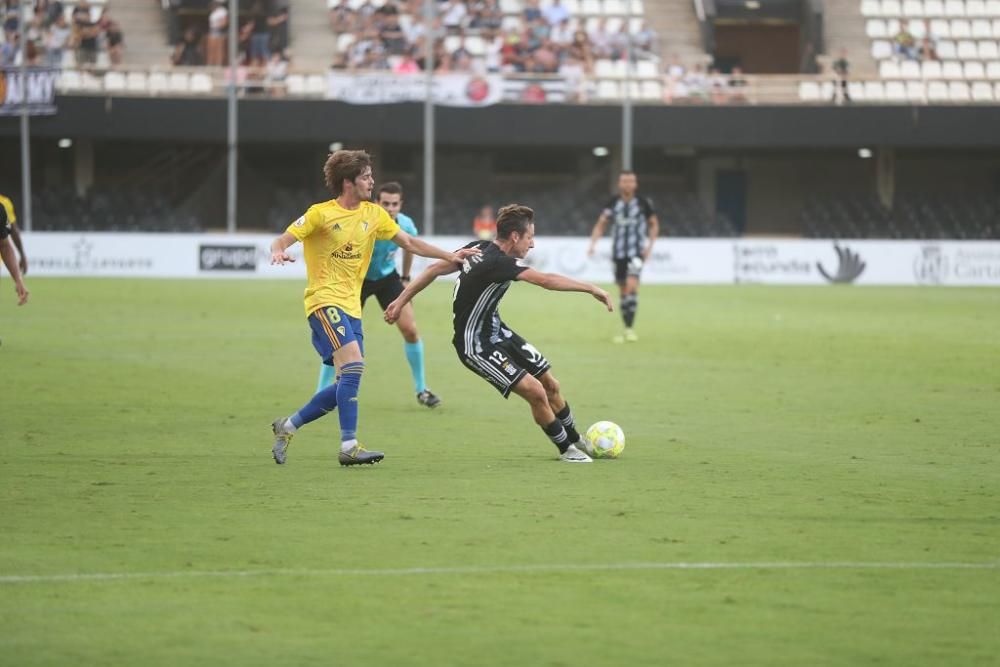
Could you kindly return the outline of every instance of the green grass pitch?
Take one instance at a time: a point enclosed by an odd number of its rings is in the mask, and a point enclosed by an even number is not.
[[[360,438],[388,458],[375,468],[343,469],[336,464],[337,421],[334,414],[297,434],[283,468],[270,460],[270,422],[307,401],[318,373],[296,282],[31,279],[31,304],[18,310],[9,278],[0,283],[0,665],[917,665],[996,665],[1000,649],[1000,290],[718,287],[646,287],[642,289],[636,345],[610,345],[620,321],[587,296],[514,285],[502,306],[505,319],[547,355],[582,426],[607,418],[623,426],[628,442],[622,459],[585,466],[561,464],[521,400],[504,400],[460,365],[450,345],[450,286],[437,284],[417,299],[418,324],[426,342],[429,384],[445,401],[437,412],[416,405],[398,331],[385,325],[374,301],[366,312],[368,367],[362,384]],[[678,568],[678,564],[744,564],[729,568]]]

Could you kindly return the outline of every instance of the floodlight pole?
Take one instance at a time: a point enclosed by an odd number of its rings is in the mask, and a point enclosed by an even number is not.
[[[424,0],[423,16],[425,23],[424,37],[425,41],[424,48],[425,81],[426,85],[424,107],[424,208],[423,220],[424,234],[434,235],[435,147],[435,112],[433,96],[434,70],[434,49],[435,35],[434,22],[436,10],[435,6],[436,0]]]
[[[20,36],[19,53],[20,51],[21,107],[20,132],[21,138],[22,196],[22,229],[26,232],[32,231],[32,199],[29,110],[28,103],[27,50],[26,46],[27,42],[28,29],[27,0],[22,0],[20,7],[19,32]]]
[[[625,0],[626,7],[625,24],[627,39],[625,76],[624,81],[622,132],[622,171],[631,171],[633,167],[633,109],[631,91],[633,60],[633,41],[631,33],[632,0]]]
[[[237,200],[237,154],[238,124],[237,101],[237,69],[236,65],[238,34],[237,28],[239,19],[238,10],[238,0],[229,0],[228,48],[229,60],[229,80],[227,88],[228,106],[228,149],[226,231],[231,234],[236,232]]]

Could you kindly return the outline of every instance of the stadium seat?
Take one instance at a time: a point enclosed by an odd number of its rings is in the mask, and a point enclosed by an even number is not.
[[[911,21],[909,24],[909,30],[914,37],[919,40],[925,37],[927,30],[926,22],[917,20],[919,21]]]
[[[127,88],[130,92],[141,93],[145,93],[147,89],[147,76],[145,72],[140,72],[129,72],[127,76]]]
[[[891,18],[886,20],[886,26],[887,36],[891,39],[900,32],[901,23],[900,19],[896,18]]]
[[[903,14],[907,17],[923,17],[925,12],[922,0],[904,0],[903,5]]]
[[[635,63],[635,76],[641,78],[656,78],[659,74],[656,62],[648,60],[640,60]]]
[[[904,83],[900,81],[890,81],[885,83],[885,99],[888,101],[892,101],[897,102],[906,101],[906,91]]]
[[[897,0],[883,0],[882,5],[882,15],[888,17],[899,17],[903,15],[901,3]]]
[[[964,72],[961,63],[957,61],[947,61],[942,64],[942,78],[947,79],[962,79],[964,76]]]
[[[315,94],[322,95],[326,93],[328,88],[325,76],[318,74],[307,75],[306,82],[306,92],[310,94]]]
[[[942,78],[942,64],[938,61],[926,61],[922,63],[922,77],[925,79],[938,79]]]
[[[927,97],[928,101],[935,102],[946,101],[948,98],[948,88],[946,83],[937,81],[934,81],[927,84]]]
[[[1000,0],[987,0],[987,15],[993,17],[1000,16]]]
[[[915,79],[921,77],[921,70],[920,63],[907,60],[909,61],[904,61],[900,64],[899,73],[900,77],[908,79]]]
[[[942,39],[947,39],[951,37],[950,22],[944,19],[934,19],[930,21],[929,30],[932,37],[939,40]]]
[[[865,97],[865,85],[861,82],[848,82],[848,92],[852,100],[864,101]]]
[[[882,60],[879,65],[879,74],[881,78],[896,78],[900,76],[899,65],[895,60]]]
[[[978,102],[991,102],[994,100],[993,91],[993,87],[991,84],[984,81],[981,81],[972,83],[971,96],[973,101]]]
[[[575,15],[579,13],[579,0],[562,0],[562,4],[567,10],[571,15]]]
[[[640,98],[649,101],[661,101],[663,98],[662,84],[658,81],[650,80],[642,81]]]
[[[936,51],[937,55],[940,60],[947,60],[957,58],[957,51],[955,42],[948,40],[940,40],[936,47]]]
[[[126,87],[126,78],[124,74],[116,71],[109,71],[104,76],[104,90],[108,92],[117,92],[124,91]]]
[[[962,60],[977,59],[979,56],[976,42],[969,40],[963,40],[958,42],[957,51],[956,55],[958,59]]]
[[[305,76],[298,74],[290,74],[286,80],[286,84],[287,90],[290,95],[303,95],[306,91],[306,87]]]
[[[869,81],[864,83],[864,88],[865,92],[864,99],[871,101],[880,101],[884,100],[885,94],[883,84],[877,81]]]
[[[963,0],[945,0],[944,12],[946,16],[953,17],[961,17],[965,15],[965,6]]]
[[[644,3],[643,0],[631,0],[631,13],[634,15],[644,15],[645,13]]]
[[[799,83],[799,99],[803,101],[815,102],[820,100],[820,87],[815,81],[804,81]]]
[[[870,38],[874,39],[881,38],[885,38],[889,36],[886,24],[882,19],[868,19],[866,22],[866,35]]]
[[[196,73],[191,76],[190,85],[191,92],[195,93],[206,94],[211,93],[213,89],[213,83],[210,75],[205,73]]]
[[[603,13],[606,15],[613,15],[618,16],[628,14],[625,3],[625,0],[604,0],[603,7]]]
[[[1000,100],[1000,82],[996,82],[998,83],[994,83],[994,96],[996,100]]]
[[[978,19],[973,21],[972,26],[972,37],[976,39],[990,39],[993,37],[992,32],[992,26],[989,20],[985,19]]]
[[[520,0],[500,0],[499,6],[503,14],[520,14],[522,10],[522,6]]]
[[[474,56],[482,56],[486,54],[486,45],[482,37],[475,35],[466,36],[465,48]]]
[[[596,95],[598,99],[608,100],[613,99],[619,99],[621,96],[620,85],[615,81],[606,79],[598,80],[597,91]]]
[[[1000,57],[1000,49],[995,41],[990,40],[988,41],[980,41],[978,44],[978,56],[980,60],[994,60]]]
[[[971,97],[970,93],[969,86],[966,82],[953,81],[948,84],[948,96],[951,101],[962,102],[970,101]]]
[[[148,78],[148,87],[151,94],[155,95],[169,90],[169,81],[166,73],[160,72],[151,72]]]
[[[611,34],[617,33],[621,27],[623,23],[623,19],[616,17],[606,18],[606,22],[605,26],[608,33]]]
[[[872,43],[871,54],[874,60],[883,60],[892,57],[892,47],[889,41],[883,40],[874,40]]]
[[[606,77],[612,77],[617,76],[615,68],[614,62],[608,59],[600,59],[595,61],[594,68],[594,75],[599,78]]]
[[[1000,17],[992,20],[992,37],[1000,40]]]
[[[862,0],[860,9],[861,13],[864,17],[876,17],[881,16],[881,6],[879,0]]]
[[[983,79],[986,77],[984,65],[978,61],[968,61],[964,63],[963,71],[965,79]]]
[[[174,93],[185,93],[189,91],[190,83],[190,78],[188,73],[184,72],[171,72],[168,79],[169,90]]]
[[[965,10],[966,8],[966,15],[970,17],[979,17],[987,15],[987,11],[986,2],[983,0],[967,0]]]
[[[993,80],[1000,80],[1000,62],[996,61],[993,61],[986,64],[986,78]]]
[[[581,0],[581,14],[592,16],[602,14],[603,12],[600,0]]]
[[[925,0],[924,7],[926,17],[939,17],[945,15],[944,9],[943,0]]]
[[[628,30],[630,34],[637,34],[642,28],[642,24],[645,22],[640,18],[635,17],[628,19],[629,25]]]
[[[58,83],[58,88],[63,91],[72,91],[80,89],[82,86],[80,73],[75,70],[63,70],[59,76]]]
[[[952,39],[969,39],[972,35],[971,26],[968,20],[962,19],[953,19],[950,23],[950,35]]]
[[[926,101],[926,96],[925,83],[918,81],[908,81],[906,84],[906,96],[909,101],[922,103]]]

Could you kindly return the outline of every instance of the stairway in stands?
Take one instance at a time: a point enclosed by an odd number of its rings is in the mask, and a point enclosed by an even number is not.
[[[669,63],[675,54],[685,63],[705,61],[705,54],[701,39],[699,20],[695,12],[693,0],[645,0],[644,5],[646,23],[655,30],[660,37],[662,63]]]
[[[290,5],[291,61],[293,68],[311,70],[321,70],[327,68],[332,62],[336,43],[334,34],[330,30],[328,14],[325,0],[294,0]]]
[[[167,22],[159,0],[112,0],[110,4],[112,14],[121,25],[125,40],[124,63],[128,65],[138,65],[142,66],[157,65],[168,66],[171,49],[168,43]]]
[[[870,53],[870,41],[865,32],[865,24],[860,11],[860,0],[825,0],[825,31],[826,57],[819,60],[831,62],[839,57],[840,50],[846,47],[852,75],[860,77],[877,75],[876,63]],[[823,68],[828,71],[829,67]]]

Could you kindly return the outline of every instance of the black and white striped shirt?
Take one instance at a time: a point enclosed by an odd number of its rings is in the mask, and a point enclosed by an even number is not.
[[[649,218],[656,214],[650,199],[643,197],[635,196],[627,202],[618,196],[609,201],[602,213],[609,218],[612,229],[613,247],[612,256],[614,260],[625,259],[630,259],[641,256],[646,244],[648,223]]]
[[[474,354],[481,350],[484,343],[499,341],[503,325],[498,312],[498,305],[513,280],[528,267],[515,258],[508,256],[492,241],[477,241],[464,246],[468,248],[479,247],[481,254],[467,257],[460,274],[456,280],[453,297],[453,317],[454,331],[453,344],[460,353]]]

